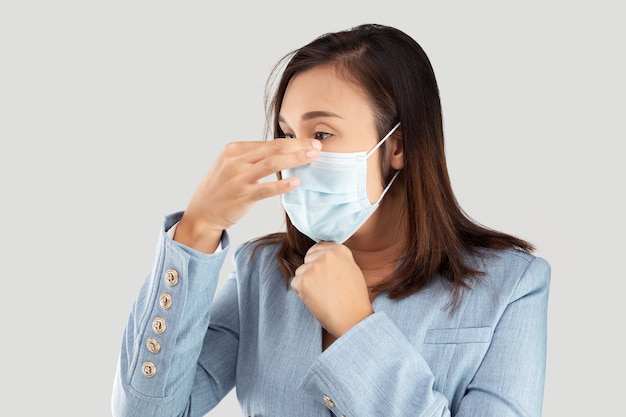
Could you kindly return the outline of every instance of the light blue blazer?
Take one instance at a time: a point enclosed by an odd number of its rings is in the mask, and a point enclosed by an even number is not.
[[[235,269],[215,297],[219,273],[229,247],[228,234],[222,237],[222,251],[211,255],[202,254],[171,240],[165,232],[181,218],[181,212],[165,217],[153,267],[132,307],[124,334],[112,395],[112,410],[115,417],[180,416],[204,416],[235,386],[243,416],[300,417],[336,416],[355,417],[443,416],[472,417],[541,416],[546,356],[546,324],[550,269],[546,260],[513,250],[491,251],[487,257],[471,260],[485,271],[482,283],[465,292],[457,310],[446,309],[451,295],[443,281],[435,281],[414,295],[394,301],[381,294],[373,301],[374,314],[363,320],[322,352],[321,326],[294,292],[287,289],[275,261],[276,246],[261,248],[252,256],[252,243],[244,244],[234,252]]]

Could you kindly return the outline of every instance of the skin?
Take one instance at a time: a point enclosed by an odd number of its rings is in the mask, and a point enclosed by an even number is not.
[[[299,186],[299,180],[294,178],[260,183],[261,179],[281,170],[305,164],[317,158],[320,150],[331,152],[370,151],[380,139],[376,131],[373,107],[360,87],[344,79],[331,66],[319,66],[297,75],[289,83],[283,101],[279,118],[281,128],[289,140],[278,139],[268,142],[258,141],[233,143],[226,146],[193,195],[177,228],[174,239],[199,251],[211,253],[217,248],[222,232],[242,218],[256,201],[290,191]],[[355,325],[373,313],[372,303],[376,295],[368,288],[389,276],[399,256],[403,240],[400,205],[392,192],[386,194],[380,206],[352,237],[343,244],[320,242],[311,247],[291,282],[291,287],[299,296],[323,327],[323,349]],[[376,202],[383,190],[380,163],[380,151],[375,151],[368,160],[367,193],[371,202]],[[394,135],[388,139],[388,155],[392,168],[399,170],[403,168],[402,141]]]
[[[240,220],[257,201],[287,192],[300,186],[297,177],[276,181],[260,182],[260,180],[280,170],[305,164],[318,158],[321,145],[320,141],[309,139],[299,139],[294,141],[276,140],[269,142],[262,141],[236,142],[228,144],[207,173],[195,191],[176,229],[174,240],[201,252],[213,254],[219,244],[223,232]]]

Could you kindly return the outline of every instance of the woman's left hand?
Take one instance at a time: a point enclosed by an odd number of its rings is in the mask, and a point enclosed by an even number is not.
[[[295,270],[295,275],[291,282],[291,287],[299,296],[319,322],[329,333],[338,338],[359,322],[374,313],[370,300],[367,286],[363,273],[356,263],[349,248],[341,244],[329,242],[319,242],[311,247],[306,254],[303,264]]]

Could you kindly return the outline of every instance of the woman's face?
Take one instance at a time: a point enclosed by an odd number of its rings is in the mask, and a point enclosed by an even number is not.
[[[289,83],[284,96],[279,117],[279,125],[287,138],[314,138],[322,141],[322,152],[347,152],[370,151],[381,138],[377,138],[373,108],[360,87],[339,77],[333,67],[324,65],[310,69],[293,77]],[[367,192],[370,203],[377,201],[383,190],[380,165],[380,151],[378,150],[367,159]]]

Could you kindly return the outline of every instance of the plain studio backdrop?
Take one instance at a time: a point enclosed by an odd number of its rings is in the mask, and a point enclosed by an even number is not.
[[[371,22],[393,25],[414,37],[429,55],[439,82],[443,107],[448,161],[454,189],[463,208],[477,221],[532,241],[553,267],[549,309],[549,349],[543,416],[587,416],[616,415],[624,390],[623,318],[624,270],[624,115],[626,94],[623,15],[617,1],[446,2],[386,1],[251,2],[15,1],[0,4],[0,66],[1,214],[4,221],[1,257],[2,276],[2,413],[36,416],[109,416],[111,387],[123,330],[131,304],[151,264],[163,215],[184,208],[193,190],[228,141],[264,140],[263,92],[269,72],[280,56],[323,33]],[[230,232],[234,245],[285,226],[278,197],[260,203]],[[234,390],[210,416],[239,416]],[[233,266],[229,261],[224,265],[223,279]]]

